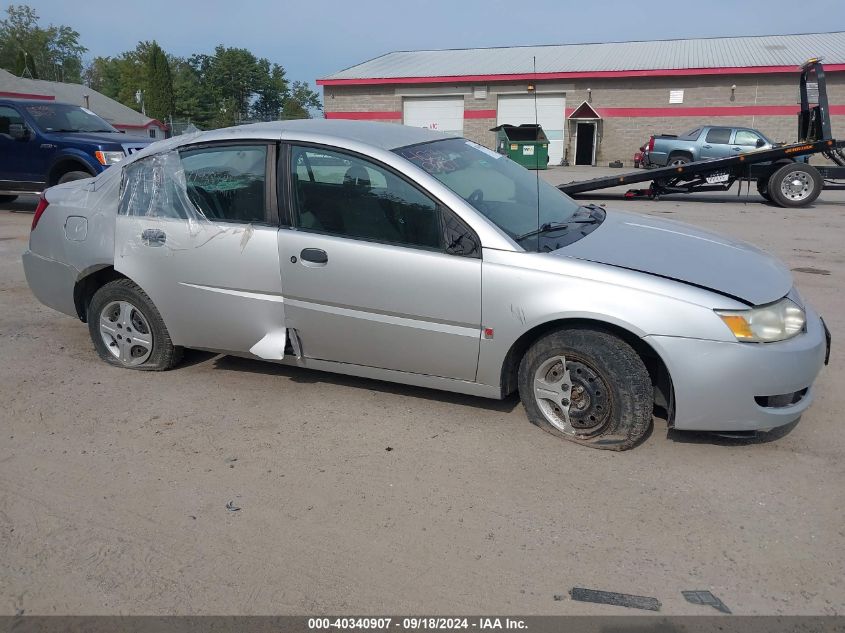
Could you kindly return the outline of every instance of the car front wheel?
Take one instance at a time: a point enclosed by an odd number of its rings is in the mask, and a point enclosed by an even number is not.
[[[173,345],[166,327],[158,311],[144,291],[128,279],[118,279],[103,286],[92,297],[88,311],[89,333],[100,358],[113,365],[136,370],[161,371],[169,369],[181,359],[182,349]]]
[[[591,447],[619,451],[632,448],[643,438],[652,421],[653,389],[648,371],[636,351],[622,339],[602,331],[579,328],[554,331],[536,341],[525,354],[519,368],[519,392],[530,421],[551,434]]]

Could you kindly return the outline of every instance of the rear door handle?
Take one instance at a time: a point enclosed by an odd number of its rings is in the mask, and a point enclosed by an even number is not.
[[[142,232],[141,237],[144,245],[155,247],[164,245],[166,241],[166,236],[165,232],[159,229],[146,229]]]
[[[713,147],[710,145],[704,145],[703,148],[706,149],[710,149]]]
[[[303,261],[321,265],[327,264],[328,260],[328,255],[324,250],[315,248],[306,248],[301,251],[300,257]]]

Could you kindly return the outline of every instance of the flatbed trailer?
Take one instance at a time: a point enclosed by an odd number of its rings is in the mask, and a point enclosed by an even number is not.
[[[811,59],[801,69],[801,109],[799,115],[799,142],[745,153],[727,157],[647,170],[642,170],[558,185],[559,190],[570,195],[644,182],[652,181],[648,189],[628,190],[626,197],[647,196],[652,198],[667,194],[717,191],[726,191],[737,181],[756,181],[758,192],[766,199],[782,207],[801,207],[812,203],[824,189],[845,188],[845,143],[832,138],[823,66],[819,59]],[[818,86],[818,104],[810,106],[807,83],[809,78],[815,78]],[[821,154],[836,164],[827,166],[810,165],[807,161],[810,156]]]

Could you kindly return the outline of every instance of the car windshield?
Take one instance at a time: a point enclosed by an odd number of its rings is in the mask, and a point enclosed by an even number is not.
[[[465,200],[527,250],[536,250],[542,234],[553,227],[557,230],[573,218],[580,207],[573,200],[540,178],[537,173],[527,170],[505,156],[465,139],[449,139],[400,148],[394,151],[433,176]],[[542,227],[547,227],[545,231],[537,231]]]
[[[110,124],[89,110],[81,107],[63,104],[35,104],[26,106],[26,110],[44,132],[118,132]]]

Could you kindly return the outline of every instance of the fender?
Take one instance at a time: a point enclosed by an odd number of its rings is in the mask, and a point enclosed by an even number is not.
[[[78,170],[88,172],[91,176],[95,176],[102,171],[102,167],[96,162],[94,158],[87,153],[79,149],[70,147],[67,147],[60,150],[52,159],[49,164],[47,172],[47,182],[52,185],[54,180],[53,175],[57,167],[63,163],[71,163],[78,166]]]

